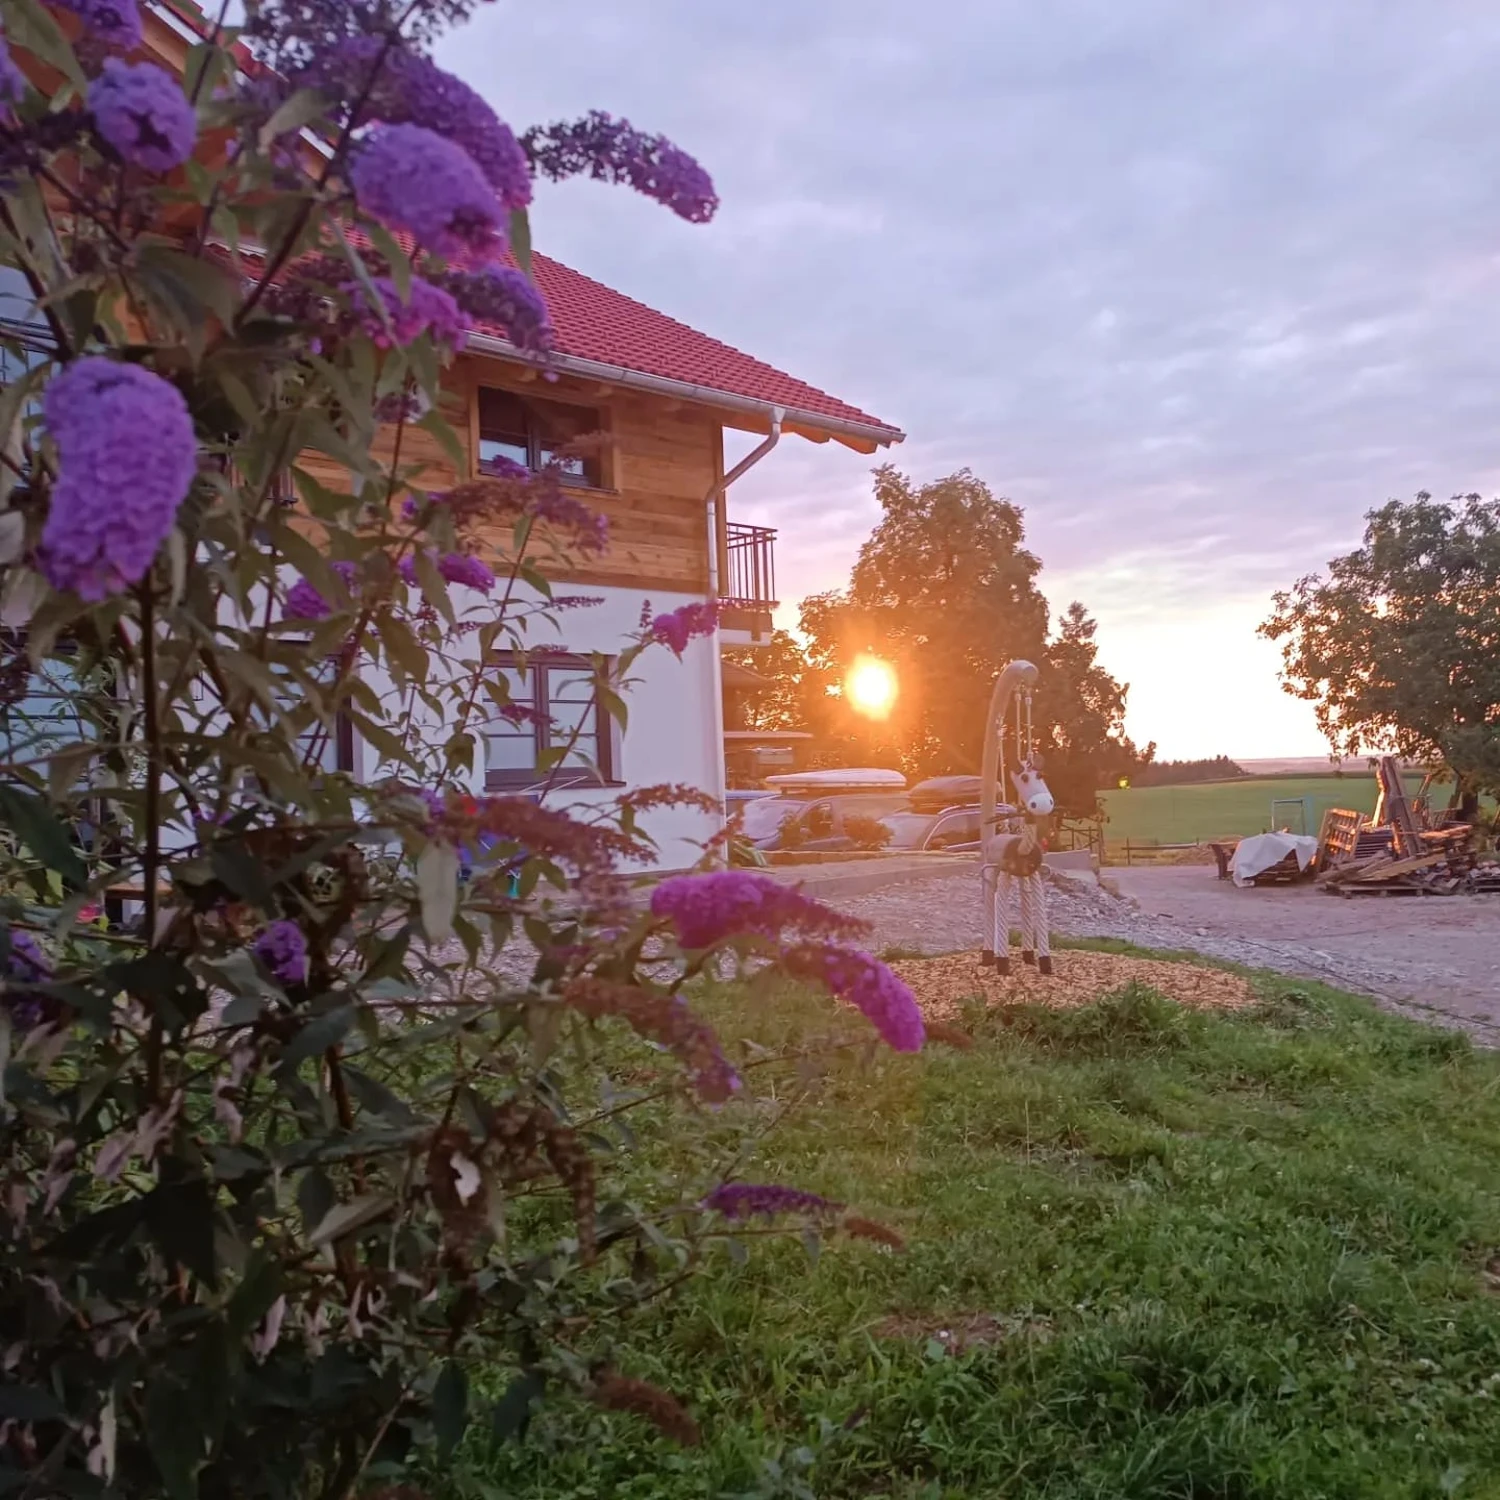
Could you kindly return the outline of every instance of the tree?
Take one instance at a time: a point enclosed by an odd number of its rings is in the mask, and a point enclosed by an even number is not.
[[[769,685],[758,690],[746,690],[742,695],[744,721],[740,727],[760,731],[795,731],[801,729],[804,716],[803,699],[803,675],[807,668],[807,659],[796,639],[788,631],[776,629],[766,646],[724,651],[724,660],[766,678]]]
[[[625,871],[652,856],[641,812],[677,804],[717,818],[718,802],[689,788],[647,787],[572,813],[549,794],[582,726],[555,729],[535,796],[475,795],[487,729],[539,719],[507,686],[555,606],[543,563],[600,546],[602,520],[565,489],[563,460],[430,491],[420,453],[464,451],[444,415],[442,372],[467,326],[497,324],[544,369],[552,324],[526,271],[532,179],[582,173],[631,182],[693,221],[714,211],[709,178],[679,149],[600,115],[516,138],[480,97],[433,64],[425,48],[468,0],[249,4],[246,30],[207,25],[186,51],[186,77],[110,54],[142,52],[142,6],[6,0],[0,67],[0,272],[24,315],[0,327],[0,599],[6,624],[0,752],[0,1346],[0,1492],[37,1495],[349,1497],[441,1467],[476,1419],[502,1441],[568,1383],[606,1402],[613,1379],[678,1435],[693,1425],[671,1396],[606,1368],[632,1354],[623,1312],[670,1289],[741,1219],[832,1225],[838,1206],[794,1189],[724,1182],[761,1142],[763,1113],[732,1101],[753,1087],[683,993],[692,976],[751,950],[802,980],[827,980],[902,1051],[924,1038],[916,1001],[886,967],[839,944],[849,922],[768,877],[710,869],[656,886],[649,910],[633,899]],[[620,722],[632,663],[712,629],[712,612],[692,604],[654,620],[591,665],[599,701]],[[144,920],[102,932],[82,915],[119,882],[132,886]],[[368,755],[362,778],[327,750],[348,725]],[[763,1058],[785,1088],[796,1062]],[[708,1130],[699,1102],[728,1106]]]
[[[875,471],[875,492],[883,516],[861,550],[847,589],[804,599],[799,623],[808,643],[800,684],[805,726],[816,735],[819,759],[901,767],[912,777],[978,771],[982,750],[985,712],[994,678],[1007,661],[1023,656],[1044,667],[1036,727],[1061,806],[1074,815],[1093,815],[1100,778],[1135,754],[1123,736],[1124,689],[1098,665],[1094,623],[1078,603],[1069,608],[1056,641],[1048,642],[1048,605],[1036,585],[1041,563],[1026,547],[1022,510],[1000,498],[967,469],[920,487],[889,464]],[[894,714],[881,724],[861,719],[843,700],[838,689],[853,660],[864,651],[885,658],[896,668],[902,692]]]
[[[1443,503],[1422,492],[1411,503],[1395,500],[1367,513],[1362,546],[1330,562],[1326,576],[1313,573],[1274,597],[1273,610],[1259,634],[1281,644],[1285,691],[1314,704],[1317,720],[1335,755],[1388,751],[1441,767],[1456,780],[1464,816],[1475,817],[1480,792],[1500,790],[1500,504],[1472,494]]]
[[[1076,600],[1064,612],[1057,635],[1044,649],[1035,707],[1046,780],[1060,807],[1078,816],[1091,816],[1098,810],[1098,791],[1154,756],[1154,744],[1139,752],[1124,733],[1123,724],[1128,685],[1120,684],[1097,662],[1096,623]]]

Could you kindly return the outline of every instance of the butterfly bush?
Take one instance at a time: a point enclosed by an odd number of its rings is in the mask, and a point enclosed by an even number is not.
[[[140,582],[162,545],[197,472],[197,442],[186,401],[175,387],[145,368],[100,356],[91,356],[72,363],[47,386],[43,402],[44,422],[58,450],[58,474],[40,544],[42,569],[52,587],[73,592],[92,603]]]
[[[142,39],[141,10],[134,0],[51,0],[55,8],[72,14],[78,19],[88,37],[120,51],[129,51],[139,46]]]
[[[504,248],[499,200],[473,161],[459,146],[428,129],[410,124],[381,124],[361,143],[351,168],[351,180],[360,208],[388,227],[410,233],[423,248],[441,256],[490,258]]]
[[[196,115],[179,82],[163,70],[150,64],[127,64],[111,57],[89,93],[89,103],[98,132],[127,162],[159,173],[181,165],[192,154],[197,128]]]
[[[253,951],[274,977],[284,984],[301,984],[306,982],[308,966],[306,938],[295,922],[283,919],[269,925],[257,937],[253,945]]]
[[[536,1396],[566,1425],[569,1386],[697,1433],[675,1396],[591,1366],[638,1336],[620,1311],[673,1287],[721,1236],[854,1226],[814,1193],[729,1182],[751,1147],[769,1154],[764,1098],[798,1088],[799,1051],[757,1053],[701,976],[725,952],[823,986],[865,1013],[894,1048],[921,1044],[908,992],[856,943],[860,924],[766,876],[717,869],[719,801],[696,786],[589,787],[526,666],[596,599],[551,584],[596,568],[609,528],[568,452],[532,470],[503,460],[466,472],[467,423],[449,424],[466,334],[503,336],[547,379],[561,338],[526,258],[534,185],[578,174],[632,186],[697,224],[718,204],[707,173],[673,144],[602,115],[525,136],[428,53],[470,0],[418,0],[396,12],[350,0],[253,0],[240,27],[194,15],[187,81],[145,59],[141,8],[125,0],[59,0],[60,35],[11,22],[0,54],[0,261],[29,280],[39,320],[12,381],[11,483],[0,503],[1,700],[18,732],[0,746],[0,1050],[8,1061],[0,1109],[1,1486],[50,1496],[417,1495],[472,1425],[504,1439]],[[714,609],[702,603],[647,618],[594,666],[598,739],[622,724],[637,665],[713,633]],[[656,830],[702,829],[700,867],[641,892],[640,875],[669,858]],[[39,723],[27,718],[37,678],[62,704]]]
[[[0,32],[0,105],[7,106],[18,104],[25,98],[26,82],[24,75],[13,59],[8,44]]]
[[[348,289],[359,308],[359,325],[378,349],[409,345],[424,334],[455,352],[463,346],[465,335],[463,315],[453,297],[443,289],[419,277],[412,277],[405,297],[389,277],[375,277],[371,282],[380,300],[380,308],[372,306],[362,288],[355,284]]]

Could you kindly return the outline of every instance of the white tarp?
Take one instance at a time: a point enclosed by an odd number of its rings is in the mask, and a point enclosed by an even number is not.
[[[1230,868],[1235,884],[1242,887],[1250,884],[1254,877],[1272,868],[1289,854],[1295,853],[1299,869],[1306,870],[1316,854],[1318,847],[1318,838],[1309,836],[1299,836],[1276,831],[1242,839],[1236,848]]]

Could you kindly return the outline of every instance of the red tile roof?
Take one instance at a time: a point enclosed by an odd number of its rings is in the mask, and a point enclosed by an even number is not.
[[[546,300],[555,327],[557,349],[563,354],[712,390],[884,432],[899,440],[899,429],[765,363],[542,255],[533,255],[533,275]]]

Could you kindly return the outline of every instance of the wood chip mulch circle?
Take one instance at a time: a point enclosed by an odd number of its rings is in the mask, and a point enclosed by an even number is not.
[[[980,966],[979,950],[925,959],[900,960],[890,967],[909,986],[925,1013],[935,1019],[955,1019],[967,1003],[980,999],[988,1005],[1036,1004],[1066,1007],[1086,1005],[1135,981],[1187,1006],[1235,1009],[1253,1006],[1258,999],[1247,980],[1239,975],[1191,963],[1070,949],[1053,953],[1054,974],[1047,978],[1019,960],[1019,950],[1012,949],[1012,975],[1003,978]]]

